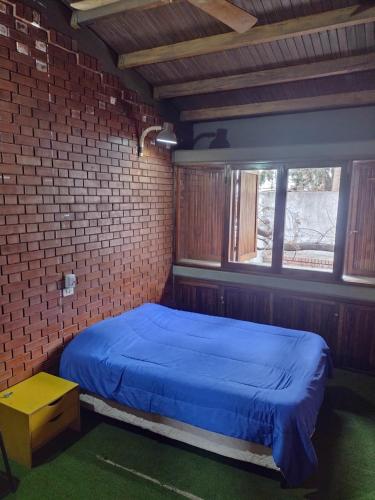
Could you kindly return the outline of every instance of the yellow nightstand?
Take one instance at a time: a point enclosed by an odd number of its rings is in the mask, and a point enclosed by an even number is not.
[[[80,427],[79,389],[77,384],[49,374],[42,372],[0,393],[0,427],[9,457],[21,464],[32,467],[32,453],[41,447],[65,429],[71,427],[79,431]]]

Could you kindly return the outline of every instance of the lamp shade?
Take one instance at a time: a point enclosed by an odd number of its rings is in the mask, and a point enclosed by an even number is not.
[[[177,145],[177,139],[176,135],[173,130],[172,125],[173,124],[167,123],[163,124],[163,128],[158,134],[156,138],[156,142],[163,143],[173,145]]]

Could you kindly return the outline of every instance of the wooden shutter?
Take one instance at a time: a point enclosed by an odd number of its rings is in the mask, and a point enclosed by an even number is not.
[[[375,161],[368,161],[364,162],[354,162],[353,169],[350,196],[348,224],[346,254],[345,274],[349,275],[358,276],[375,277],[375,172]]]
[[[231,223],[232,259],[236,262],[245,262],[257,256],[257,218],[258,176],[255,172],[240,171],[233,180],[234,184],[232,187],[232,225]]]
[[[177,212],[176,216],[177,224],[177,247],[176,252],[178,261],[183,259],[221,262],[224,206],[224,173],[223,168],[217,168],[208,166],[200,168],[179,167],[177,183]]]

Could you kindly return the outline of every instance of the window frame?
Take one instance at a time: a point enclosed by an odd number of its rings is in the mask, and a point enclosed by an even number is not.
[[[244,170],[248,171],[253,170],[277,170],[277,186],[279,181],[279,169],[283,166],[278,162],[247,162],[249,163],[233,164],[226,165],[225,177],[226,181],[225,192],[224,215],[223,243],[221,269],[229,271],[253,272],[259,274],[268,274],[277,272],[275,267],[274,258],[274,248],[276,221],[277,199],[277,189],[276,187],[275,210],[275,216],[273,232],[273,242],[272,261],[271,266],[263,266],[258,264],[233,262],[229,260],[229,251],[230,233],[231,215],[230,211],[231,201],[231,176],[233,171],[238,170]]]
[[[179,167],[189,168],[208,166],[222,166],[224,170],[225,188],[222,249],[221,262],[219,266],[212,266],[203,262],[193,266],[207,269],[237,272],[248,274],[265,275],[273,275],[278,277],[302,279],[312,281],[343,283],[348,284],[348,281],[343,279],[349,206],[350,186],[352,167],[352,161],[328,160],[314,160],[310,161],[306,160],[277,161],[219,162],[210,162],[190,164],[180,164],[176,166],[177,173]],[[329,167],[340,167],[341,171],[337,215],[335,238],[333,268],[331,272],[288,268],[282,267],[287,194],[288,174],[289,170],[299,168],[327,168]],[[277,170],[272,259],[271,267],[252,263],[241,263],[229,261],[231,186],[231,176],[233,170],[273,170]],[[190,267],[189,263],[174,261],[178,265]],[[174,193],[178,193],[178,186]]]
[[[343,267],[344,263],[347,219],[347,212],[349,192],[348,189],[348,172],[349,166],[348,162],[318,162],[314,165],[308,164],[308,166],[302,165],[296,165],[288,166],[286,170],[286,188],[288,180],[288,170],[295,168],[341,168],[340,183],[335,234],[335,240],[333,264],[332,272],[317,271],[300,269],[286,268],[282,267],[282,260],[280,274],[291,276],[301,277],[311,279],[315,279],[319,278],[319,281],[334,281],[338,282],[342,281]],[[284,211],[284,221],[285,219],[285,209]]]

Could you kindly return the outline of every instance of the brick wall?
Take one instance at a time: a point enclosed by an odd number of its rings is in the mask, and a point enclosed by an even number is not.
[[[115,77],[101,72],[98,61],[80,52],[74,41],[50,29],[38,13],[18,2],[0,1],[0,320],[0,390],[27,378],[40,369],[49,369],[55,365],[64,344],[88,325],[147,301],[158,301],[162,295],[171,262],[172,176],[169,152],[149,144],[142,162],[136,155],[136,133],[145,126],[162,122],[153,109],[140,103],[135,93],[123,88]],[[74,296],[63,298],[61,290],[63,274],[76,272],[78,285]]]

